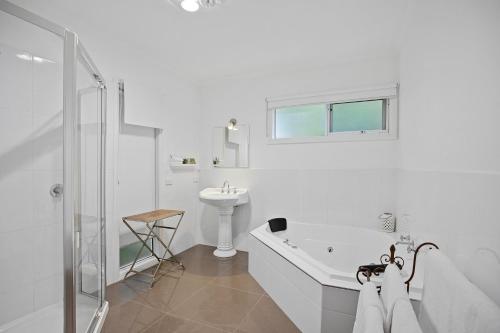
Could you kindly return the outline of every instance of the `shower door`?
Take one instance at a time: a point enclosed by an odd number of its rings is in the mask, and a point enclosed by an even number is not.
[[[104,141],[106,90],[98,72],[74,33],[66,31],[65,35],[64,70],[64,194],[64,224],[65,318],[65,332],[72,333],[94,332],[107,308],[104,299],[105,281],[104,174],[105,148]]]
[[[96,81],[80,61],[77,66],[77,104],[76,113],[77,127],[75,144],[76,160],[76,182],[75,193],[79,194],[75,206],[75,231],[76,247],[75,251],[76,295],[76,333],[91,332],[95,321],[100,314],[99,310],[103,304],[104,278],[104,259],[103,246],[104,242],[103,203],[103,190],[102,185],[104,161],[103,132],[103,108],[105,101],[105,89],[100,82]]]

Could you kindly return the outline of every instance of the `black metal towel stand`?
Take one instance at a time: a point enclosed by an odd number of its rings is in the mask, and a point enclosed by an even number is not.
[[[380,260],[380,264],[371,264],[359,266],[356,276],[357,279],[360,284],[363,284],[360,275],[364,276],[368,282],[372,276],[378,276],[385,271],[386,266],[393,263],[397,265],[400,270],[404,267],[405,262],[403,258],[399,256],[395,256],[395,251],[396,249],[394,243],[389,248],[390,254],[385,254],[381,255]],[[429,250],[434,248],[435,249],[440,249],[437,245],[431,242],[424,242],[417,247],[414,251],[412,270],[410,277],[405,281],[407,288],[408,293],[410,289],[410,283],[415,275],[417,259],[417,256],[420,250],[425,247]],[[379,291],[381,286],[378,286]]]

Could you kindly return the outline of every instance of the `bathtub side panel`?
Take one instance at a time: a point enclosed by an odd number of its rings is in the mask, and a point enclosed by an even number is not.
[[[355,318],[354,316],[349,315],[334,311],[330,311],[323,308],[322,323],[322,328],[321,333],[352,333],[353,329]]]
[[[295,324],[299,329],[305,333],[316,333],[321,332],[322,322],[322,289],[321,285],[271,249],[252,236],[249,239],[249,272],[270,296]]]

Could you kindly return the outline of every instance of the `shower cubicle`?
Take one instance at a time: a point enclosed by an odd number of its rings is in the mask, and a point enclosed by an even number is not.
[[[105,153],[104,144],[106,89],[104,80],[75,33],[4,0],[0,1],[0,332],[42,332],[55,333],[94,332],[100,329],[108,308],[105,298],[105,206],[104,197]]]

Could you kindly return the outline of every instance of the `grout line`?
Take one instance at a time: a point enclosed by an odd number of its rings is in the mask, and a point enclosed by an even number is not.
[[[206,283],[201,287],[197,290],[191,295],[187,297],[178,304],[176,306],[172,307],[172,313],[178,309],[182,306],[188,301],[192,299],[193,297],[197,295],[211,283],[211,281],[209,281]],[[182,318],[184,318],[183,316]],[[186,317],[185,319],[187,319]]]
[[[199,321],[194,319],[182,317],[176,314],[169,314],[169,315],[177,318],[195,323],[203,326],[212,328],[217,330],[221,332],[228,332],[225,330],[220,328],[213,325],[209,323]]]
[[[149,325],[148,325],[143,329],[139,332],[144,332],[151,328],[162,320],[166,317],[166,314],[162,314],[159,319],[158,319],[154,321]]]
[[[242,324],[248,316],[255,308],[262,298],[266,296],[265,292],[260,293],[222,285],[217,282],[217,277],[225,277],[223,276],[214,276],[216,277],[211,277],[189,296],[184,299],[169,310],[165,310],[156,308],[147,303],[145,298],[141,297],[137,298],[135,297],[118,305],[121,306],[130,303],[136,304],[145,308],[160,312],[161,313],[161,317],[140,331],[142,332],[146,331],[168,316],[174,317],[201,325],[205,327],[209,327],[217,330],[221,332],[234,332],[240,328]],[[181,313],[176,313],[176,311],[201,293],[201,292],[210,287],[216,287],[241,292],[250,295],[258,297],[255,303],[243,316],[242,320],[237,324],[235,328],[225,327],[224,328],[218,327],[211,323],[196,320],[185,316]],[[145,289],[138,291],[134,290],[138,296],[145,296],[152,289]],[[187,280],[192,278],[189,276],[180,275],[179,279],[185,278]],[[234,263],[231,263],[225,271],[230,271]],[[117,284],[122,283],[127,284],[123,281],[115,283]],[[156,289],[155,293],[160,293],[162,292]],[[233,266],[240,266],[239,262]],[[139,283],[142,281],[133,281]],[[146,303],[142,303],[143,300]]]
[[[256,292],[242,289],[234,287],[223,285],[219,284],[217,281],[213,281],[212,284],[216,286],[225,288],[229,289],[246,293],[253,295],[264,295],[265,292]],[[214,280],[216,280],[215,278]]]
[[[239,324],[236,327],[235,332],[239,330],[237,329],[240,329],[242,325],[248,317],[253,310],[257,307],[257,305],[265,295],[263,293],[258,299],[257,301],[249,310],[243,317]]]

